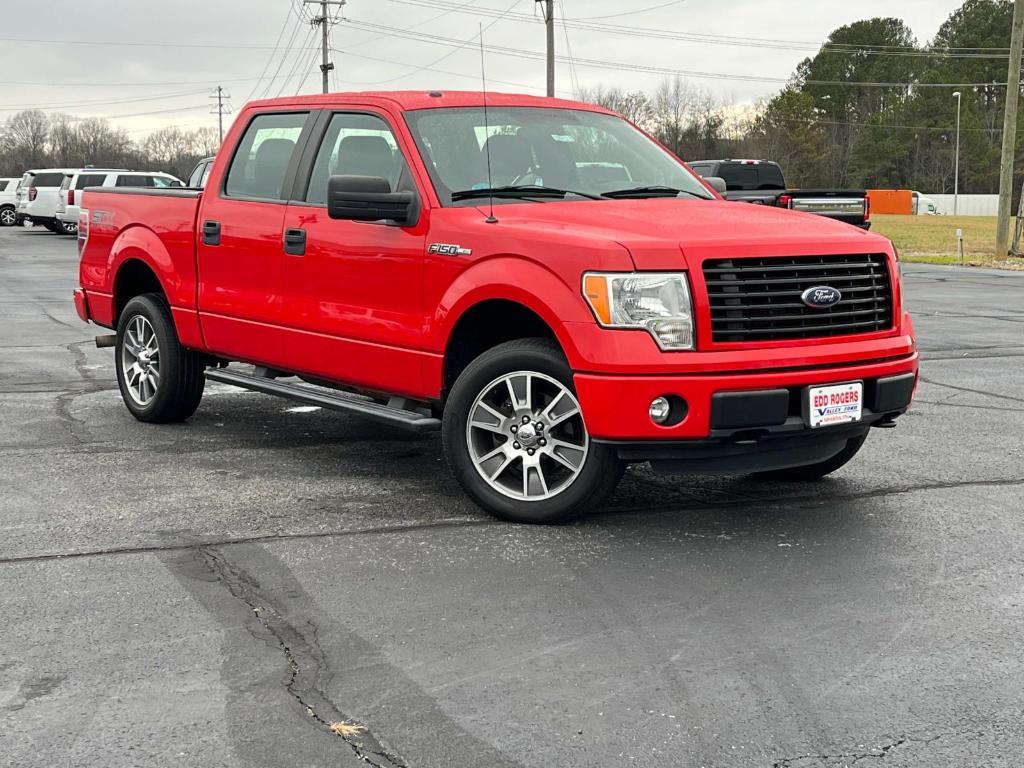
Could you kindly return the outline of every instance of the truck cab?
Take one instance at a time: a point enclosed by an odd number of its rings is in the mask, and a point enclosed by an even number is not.
[[[523,522],[554,522],[594,508],[611,493],[628,462],[647,462],[664,472],[752,473],[778,479],[813,480],[839,468],[855,455],[873,427],[889,427],[910,405],[917,375],[917,350],[910,318],[903,309],[899,263],[890,241],[827,219],[772,207],[731,205],[666,149],[609,110],[576,102],[511,95],[437,91],[322,95],[254,102],[244,108],[211,166],[205,189],[86,189],[80,218],[81,284],[74,297],[81,318],[116,331],[97,343],[114,346],[120,390],[128,410],[142,422],[185,421],[199,405],[206,379],[348,411],[412,431],[439,430],[450,468],[471,499],[498,516]]]

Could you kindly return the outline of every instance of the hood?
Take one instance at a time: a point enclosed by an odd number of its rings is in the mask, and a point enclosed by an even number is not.
[[[844,223],[819,216],[782,209],[720,200],[655,199],[637,200],[579,201],[502,205],[494,209],[501,228],[516,228],[536,236],[555,231],[563,235],[568,231],[581,240],[618,242],[628,250],[637,269],[669,269],[682,267],[681,254],[691,267],[696,267],[701,259],[743,255],[754,256],[818,255],[828,253],[890,252],[891,245],[887,239]]]

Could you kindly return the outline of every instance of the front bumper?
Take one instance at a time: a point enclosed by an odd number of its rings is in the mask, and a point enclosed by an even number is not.
[[[772,430],[796,431],[802,427],[802,394],[805,387],[856,381],[864,381],[865,407],[863,425],[869,422],[869,414],[881,420],[890,414],[902,413],[910,404],[918,368],[918,355],[916,351],[909,355],[878,361],[765,372],[751,371],[693,374],[619,376],[577,373],[574,377],[577,395],[590,436],[597,441],[672,443],[683,441],[732,440],[735,434]],[[687,403],[686,417],[673,426],[658,426],[649,418],[649,405],[654,398],[669,395],[680,397]],[[886,382],[899,377],[901,384],[895,391]]]

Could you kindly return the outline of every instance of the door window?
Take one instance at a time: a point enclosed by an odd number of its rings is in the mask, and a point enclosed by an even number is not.
[[[309,113],[274,114],[257,115],[249,125],[236,151],[227,175],[225,194],[232,197],[245,197],[272,200],[280,200],[286,197],[283,187],[290,162]]]
[[[140,174],[120,174],[115,183],[115,187],[153,187],[153,182],[152,177]]]
[[[91,187],[103,186],[106,179],[106,174],[82,174],[84,175],[79,175],[75,183],[75,189],[79,190]]]
[[[339,113],[332,117],[314,162],[305,200],[312,205],[326,205],[328,181],[332,175],[351,175],[380,177],[387,180],[392,190],[403,188],[412,189],[406,165],[395,138],[387,123],[379,117],[365,114]]]

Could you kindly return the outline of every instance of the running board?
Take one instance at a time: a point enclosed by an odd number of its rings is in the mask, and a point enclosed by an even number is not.
[[[205,370],[206,379],[285,398],[320,407],[348,412],[418,433],[438,430],[441,425],[441,420],[412,411],[379,404],[361,396],[342,392],[321,392],[304,386],[284,383],[277,380],[217,368]]]

